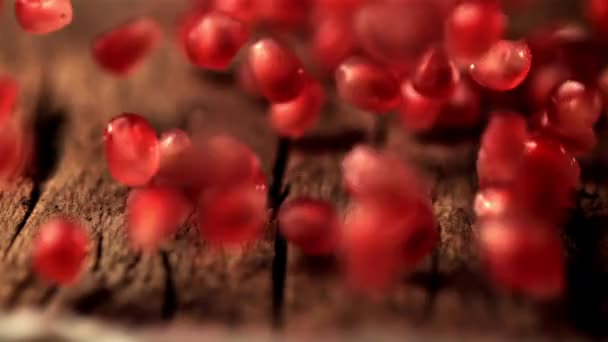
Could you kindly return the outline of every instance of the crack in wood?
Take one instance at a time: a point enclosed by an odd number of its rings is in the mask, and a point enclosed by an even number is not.
[[[49,286],[44,292],[39,302],[39,306],[43,307],[47,306],[56,295],[59,291],[59,287],[55,286]]]
[[[162,250],[160,253],[162,264],[164,270],[165,282],[165,287],[163,303],[161,309],[161,318],[167,321],[172,319],[175,315],[177,311],[178,301],[177,295],[173,278],[173,270],[169,258],[168,253]]]
[[[103,233],[100,232],[97,239],[96,250],[94,262],[92,268],[92,272],[96,272],[100,270],[101,263],[101,259],[103,252]]]

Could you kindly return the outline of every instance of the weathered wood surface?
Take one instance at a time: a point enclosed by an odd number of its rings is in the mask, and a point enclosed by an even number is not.
[[[269,239],[230,253],[212,250],[199,241],[195,226],[189,223],[165,249],[157,255],[143,256],[128,249],[123,215],[127,189],[111,181],[101,153],[101,137],[105,121],[124,110],[145,114],[159,130],[176,126],[232,134],[250,145],[261,157],[265,171],[271,170],[276,139],[266,124],[265,107],[241,92],[229,77],[202,74],[189,66],[167,38],[162,48],[131,78],[122,81],[106,75],[93,64],[88,49],[91,39],[101,31],[139,12],[155,16],[167,26],[167,37],[171,39],[170,25],[179,7],[170,0],[145,1],[93,0],[76,3],[75,23],[68,29],[44,38],[25,35],[16,27],[11,11],[3,11],[0,27],[0,72],[16,75],[25,89],[18,111],[36,123],[38,142],[34,175],[0,194],[0,306],[7,312],[19,307],[33,307],[70,312],[130,324],[151,324],[161,322],[218,323],[225,326],[270,328],[272,243]],[[309,260],[290,249],[286,281],[285,323],[288,331],[310,336],[319,333],[367,331],[396,336],[525,337],[544,337],[551,340],[576,336],[596,336],[608,330],[608,267],[607,242],[608,188],[605,181],[606,159],[587,162],[580,206],[564,237],[568,247],[569,288],[565,299],[556,303],[536,303],[495,291],[485,281],[475,253],[474,238],[475,231],[471,203],[476,188],[474,172],[475,143],[446,146],[423,143],[391,126],[385,147],[417,162],[433,181],[433,202],[440,226],[441,242],[435,256],[424,262],[393,291],[380,299],[353,294],[341,282],[332,259]],[[373,133],[372,117],[334,103],[329,106],[318,129],[294,144],[285,182],[291,185],[291,197],[302,195],[330,199],[343,209],[348,201],[341,189],[340,160],[354,144],[367,142]],[[51,288],[31,276],[29,253],[38,225],[55,215],[73,215],[86,222],[95,241],[86,273],[79,284],[71,288]]]

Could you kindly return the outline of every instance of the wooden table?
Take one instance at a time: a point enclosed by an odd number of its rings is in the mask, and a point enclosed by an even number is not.
[[[198,239],[196,225],[188,223],[163,252],[145,257],[127,248],[124,220],[125,201],[128,189],[114,182],[108,174],[102,152],[103,125],[113,116],[125,111],[144,114],[159,131],[173,127],[230,134],[244,141],[258,153],[267,172],[271,171],[277,139],[266,123],[265,105],[241,92],[232,77],[199,72],[189,65],[169,39],[140,70],[129,79],[116,79],[99,70],[90,57],[89,45],[94,36],[139,12],[158,18],[167,29],[166,38],[173,38],[170,28],[179,7],[171,0],[76,0],[74,22],[69,28],[42,38],[20,32],[6,3],[0,24],[0,72],[15,75],[24,87],[18,112],[33,121],[38,139],[34,176],[20,181],[11,189],[0,194],[0,307],[8,312],[26,306],[54,312],[68,312],[144,329],[165,325],[218,325],[220,331],[236,327],[267,332],[271,329],[271,268],[274,249],[270,238],[237,251],[225,252],[214,250]],[[287,267],[284,310],[285,334],[294,336],[359,336],[431,339],[440,337],[508,339],[518,337],[543,337],[550,340],[603,335],[608,329],[608,189],[604,176],[608,161],[602,154],[584,163],[584,185],[580,192],[578,207],[563,236],[567,247],[568,290],[564,299],[554,303],[538,303],[497,291],[488,284],[479,265],[474,244],[475,227],[471,204],[476,188],[474,165],[476,150],[474,141],[445,145],[423,142],[403,132],[396,124],[390,124],[384,148],[414,160],[433,180],[433,200],[442,238],[436,252],[382,299],[353,294],[341,282],[332,259],[309,260],[290,249]],[[307,137],[294,143],[286,175],[292,197],[303,195],[332,200],[342,209],[348,203],[340,184],[340,162],[345,153],[356,144],[367,142],[373,134],[373,118],[333,101],[328,107],[319,126]],[[86,222],[95,241],[83,280],[72,288],[49,287],[31,275],[30,256],[32,238],[40,224],[57,215],[72,215]]]

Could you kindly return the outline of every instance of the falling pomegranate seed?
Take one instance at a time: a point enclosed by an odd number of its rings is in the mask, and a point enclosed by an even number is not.
[[[592,127],[599,119],[602,108],[602,102],[599,93],[594,89],[592,89],[584,84],[576,81],[569,80],[562,83],[554,92],[549,106],[548,115],[549,123],[561,126],[567,129],[569,127]]]
[[[470,74],[475,81],[484,87],[495,90],[502,91],[513,89],[523,82],[531,68],[532,55],[526,43],[519,41],[508,41],[504,40],[495,44],[481,57],[470,66]]]
[[[187,52],[186,47],[189,35],[195,25],[200,22],[205,15],[208,11],[206,8],[202,9],[196,7],[188,10],[177,18],[175,25],[175,31],[174,36],[175,42],[180,50],[187,57]]]
[[[161,182],[167,182],[171,183],[175,180],[182,178],[185,165],[192,149],[192,142],[189,136],[185,131],[178,129],[173,129],[162,133],[159,139],[159,144],[160,166],[156,178]]]
[[[343,62],[336,71],[336,86],[341,97],[360,109],[377,113],[383,114],[397,107],[400,101],[399,82],[390,71],[371,61],[363,58],[353,57]]]
[[[19,24],[25,32],[36,34],[45,34],[62,29],[71,23],[73,14],[71,0],[15,0],[15,14]]]
[[[502,38],[506,27],[506,17],[497,4],[492,2],[475,1],[466,1],[454,8],[445,24],[445,39],[447,48],[451,56],[457,60],[459,64],[467,64],[483,55],[496,43]]]
[[[159,143],[155,132],[146,119],[136,114],[128,113],[124,113],[110,120],[104,132],[105,156],[111,174],[114,179],[123,184],[129,186],[139,186],[144,185],[149,182],[159,169],[160,163]]]
[[[444,102],[440,99],[425,97],[416,90],[410,80],[405,80],[401,86],[401,93],[402,99],[399,108],[399,112],[400,120],[405,129],[409,131],[418,133],[430,130],[435,125],[443,103]]]
[[[544,64],[532,69],[527,81],[526,89],[528,100],[528,104],[534,108],[538,109],[545,108],[552,94],[559,85],[570,78],[570,74],[567,69],[558,63],[553,63],[549,64]]]
[[[508,215],[509,211],[515,206],[513,193],[508,186],[498,186],[496,187],[488,187],[478,192],[474,200],[473,207],[476,215],[479,220],[502,218]]]
[[[299,138],[318,121],[319,116],[325,101],[325,97],[324,90],[319,83],[311,80],[299,96],[288,102],[272,104],[270,108],[270,122],[272,127],[282,136],[293,138]]]
[[[201,17],[198,21],[193,24],[186,41],[186,48],[190,61],[194,64],[200,67],[215,70],[226,70],[230,65],[236,55],[248,40],[250,35],[249,30],[244,23],[221,12],[213,11]]]
[[[437,98],[447,98],[453,93],[460,79],[460,74],[456,67],[449,58],[443,49],[439,47],[432,47],[422,56],[414,70],[412,78],[412,84],[417,91],[423,96]]]
[[[28,169],[32,157],[33,147],[33,140],[32,133],[28,127],[18,120],[14,119],[10,119],[0,124],[0,185],[5,185],[24,175]]]
[[[237,75],[238,83],[243,90],[250,96],[258,98],[262,96],[260,92],[259,87],[255,78],[252,72],[250,63],[245,62],[240,64],[237,71]]]
[[[19,85],[15,79],[11,77],[7,76],[0,76],[0,124],[11,118],[18,100],[19,94]]]
[[[278,30],[293,29],[300,27],[305,23],[311,8],[312,2],[314,0],[302,0],[298,1],[288,0],[257,0],[258,12],[261,20]]]
[[[183,193],[175,189],[168,187],[151,187],[149,188],[135,189],[130,193],[127,204],[128,231],[131,244],[134,248],[148,252],[153,252],[176,231],[180,226],[184,224],[192,210],[192,206]]]
[[[270,102],[284,102],[292,100],[299,95],[306,84],[306,76],[302,65],[298,58],[286,47],[272,39],[267,38],[258,41],[250,47],[248,59],[252,73],[261,92]]]
[[[315,20],[312,42],[312,51],[314,59],[323,71],[333,72],[338,66],[354,52],[356,45],[356,41],[352,29],[351,18],[345,15],[332,13],[323,15]]]
[[[341,228],[337,213],[333,205],[325,201],[309,199],[310,198],[301,198],[292,201],[282,206],[278,216],[278,222],[280,231],[287,240],[295,245],[304,253],[310,255],[323,255],[335,252],[339,240],[339,236]]]
[[[161,31],[160,27],[154,20],[147,18],[138,18],[129,21],[110,31],[99,36],[95,41],[93,47],[93,55],[98,64],[107,71],[118,76],[126,76],[133,72],[152,51],[159,43],[161,36]]]
[[[74,220],[70,219],[56,218],[40,226],[34,243],[33,258],[33,266],[35,271],[39,277],[48,282],[63,285],[71,285],[77,281],[87,255],[90,242],[86,229],[81,224]]]
[[[266,221],[267,212],[266,203],[266,194],[246,185],[241,185],[227,189],[206,191],[199,201],[198,214],[201,237],[212,244],[223,245],[232,245],[250,242],[260,238]]]
[[[585,0],[585,9],[586,15],[590,23],[597,32],[605,36],[608,36],[608,2],[604,0]]]
[[[540,299],[552,299],[561,295],[564,289],[564,254],[558,232],[554,227],[528,219],[513,220],[501,219],[487,221],[480,227],[479,242],[481,256],[491,277],[497,285],[507,290],[518,292]]]
[[[504,112],[492,114],[488,125],[482,137],[480,149],[478,154],[477,169],[480,185],[485,186],[489,184],[503,184],[512,181],[521,159],[524,152],[525,144],[528,138],[527,125],[526,120],[520,115],[516,113]]]

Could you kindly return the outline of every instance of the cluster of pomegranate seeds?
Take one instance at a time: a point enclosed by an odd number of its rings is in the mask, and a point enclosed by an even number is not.
[[[117,76],[125,76],[134,71],[159,43],[161,36],[161,30],[158,24],[154,20],[143,17],[131,20],[99,36],[94,42],[92,51],[94,59],[105,70]]]
[[[44,280],[54,284],[63,285],[71,285],[77,281],[88,253],[90,241],[86,228],[76,221],[71,219],[56,218],[40,226],[34,243],[33,258],[33,267],[38,276]]]
[[[15,0],[15,14],[19,24],[25,32],[36,34],[47,34],[61,29],[70,24],[72,20],[73,12],[71,0]]]

